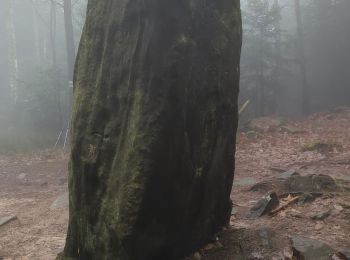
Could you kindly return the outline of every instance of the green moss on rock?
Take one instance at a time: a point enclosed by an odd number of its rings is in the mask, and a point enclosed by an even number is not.
[[[205,243],[229,221],[232,204],[230,198],[234,171],[235,135],[237,124],[237,104],[241,39],[240,9],[238,0],[218,0],[214,1],[196,0],[153,0],[149,1],[127,0],[89,0],[87,18],[76,64],[74,84],[74,106],[72,128],[72,148],[69,178],[70,200],[70,219],[65,251],[57,259],[114,259],[119,260],[176,259],[192,251]]]

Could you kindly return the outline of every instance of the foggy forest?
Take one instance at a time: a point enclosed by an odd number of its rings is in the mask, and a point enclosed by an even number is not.
[[[101,260],[227,260],[271,259],[302,260],[350,259],[350,0],[344,0],[85,0],[0,0],[0,260]]]

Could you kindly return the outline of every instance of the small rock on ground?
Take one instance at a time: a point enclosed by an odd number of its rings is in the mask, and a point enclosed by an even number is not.
[[[54,201],[50,207],[51,210],[60,209],[67,209],[69,206],[69,196],[68,192],[65,192],[65,193],[61,195]]]
[[[276,208],[279,204],[279,200],[277,194],[274,192],[271,193],[261,198],[250,210],[246,216],[249,219],[255,219],[269,213],[271,211]]]
[[[299,236],[295,236],[293,237],[292,238],[292,243],[293,247],[294,255],[297,259],[318,260],[329,260],[330,255],[335,251],[328,245],[327,244],[320,241]]]
[[[13,215],[9,216],[8,216],[0,218],[0,227],[7,224],[8,223],[12,221],[17,219],[17,216]]]
[[[331,210],[327,210],[327,211],[320,212],[311,216],[311,219],[316,220],[323,220],[330,216],[331,212]]]

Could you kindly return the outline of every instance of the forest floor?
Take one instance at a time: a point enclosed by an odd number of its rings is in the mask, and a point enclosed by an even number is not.
[[[332,254],[344,250],[350,251],[350,134],[350,108],[339,108],[334,110],[311,115],[303,120],[285,120],[274,118],[262,118],[254,120],[246,131],[238,133],[235,182],[232,194],[234,205],[230,225],[214,238],[212,242],[188,259],[228,260],[263,259],[299,259],[291,248],[298,248],[306,254],[314,254],[314,258],[305,259],[331,259],[329,255],[325,258],[321,254],[331,248]],[[0,260],[51,260],[63,249],[68,219],[68,211],[66,202],[67,182],[67,155],[61,151],[44,151],[31,154],[0,156]],[[265,195],[275,191],[282,205],[289,204],[286,208],[271,216],[267,214],[253,219],[247,218],[247,214],[257,201]],[[311,185],[306,177],[296,191],[289,188],[299,180],[296,176],[289,186],[284,184],[291,178],[288,173],[282,183],[280,178],[288,169],[291,176],[297,173],[301,176],[326,175],[335,180],[336,190],[328,181],[320,183],[316,183],[317,178],[312,177]],[[1,225],[5,218],[14,216],[11,222]],[[332,259],[346,259],[337,254]]]

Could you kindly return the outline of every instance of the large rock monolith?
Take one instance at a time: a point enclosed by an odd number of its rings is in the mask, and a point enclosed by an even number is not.
[[[192,251],[205,243],[229,221],[232,207],[230,197],[234,171],[235,136],[237,125],[237,103],[241,38],[240,6],[238,0],[89,0],[87,18],[76,64],[74,83],[74,105],[71,143],[72,147],[69,179],[70,201],[70,220],[65,249],[59,259],[110,259],[119,260],[176,259]]]

